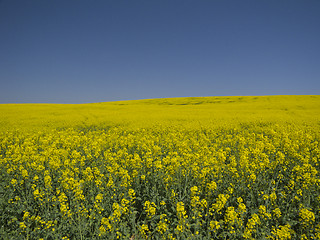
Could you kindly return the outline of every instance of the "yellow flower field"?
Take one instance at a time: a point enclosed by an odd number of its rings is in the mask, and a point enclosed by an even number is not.
[[[5,239],[281,239],[320,239],[320,96],[267,96],[263,97],[215,97],[158,99],[73,105],[67,104],[0,104],[0,235]]]

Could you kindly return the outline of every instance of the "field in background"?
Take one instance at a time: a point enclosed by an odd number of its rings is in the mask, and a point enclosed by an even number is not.
[[[261,97],[211,97],[159,99],[83,104],[0,104],[0,234],[6,238],[45,239],[246,239],[320,239],[320,152],[319,148],[320,118],[320,96],[265,96]]]
[[[87,127],[88,126],[110,126],[121,125],[130,128],[152,127],[154,125],[172,125],[200,127],[200,125],[212,127],[227,124],[249,123],[254,121],[258,121],[272,123],[294,122],[299,124],[305,122],[308,124],[319,123],[320,103],[320,96],[271,96],[247,97],[211,97],[189,98],[175,98],[143,100],[111,102],[103,103],[79,104],[0,104],[0,130],[4,131],[17,129],[25,131],[64,128],[79,126]]]

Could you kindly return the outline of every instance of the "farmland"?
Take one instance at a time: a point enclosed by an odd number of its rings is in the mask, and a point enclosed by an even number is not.
[[[0,235],[7,239],[249,239],[320,239],[320,96],[262,96],[258,97],[213,97],[157,99],[84,104],[0,104]]]

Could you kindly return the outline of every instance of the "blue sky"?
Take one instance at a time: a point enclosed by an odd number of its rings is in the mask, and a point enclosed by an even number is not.
[[[232,0],[102,0],[27,0],[0,0],[0,103],[80,103],[170,97],[266,95],[283,95],[292,94],[307,95],[320,94],[320,0]]]

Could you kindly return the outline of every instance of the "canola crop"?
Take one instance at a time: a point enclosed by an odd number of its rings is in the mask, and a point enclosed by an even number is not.
[[[0,236],[4,239],[279,239],[320,239],[320,96],[270,96],[266,97],[218,97],[162,99],[74,105],[16,104],[0,105],[1,116],[0,121]]]

